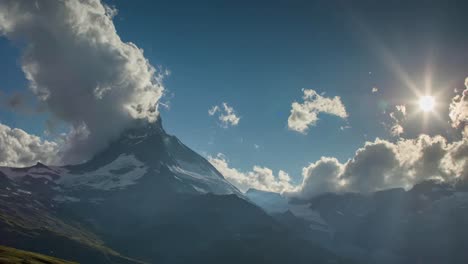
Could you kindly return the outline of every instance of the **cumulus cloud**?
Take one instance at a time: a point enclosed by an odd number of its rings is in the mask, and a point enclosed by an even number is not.
[[[233,184],[243,191],[252,188],[268,191],[283,193],[289,197],[296,197],[307,199],[328,192],[352,192],[367,193],[392,188],[410,188],[415,184],[425,180],[434,179],[445,181],[451,183],[468,179],[468,139],[449,143],[441,136],[434,136],[422,135],[415,139],[400,139],[395,142],[379,139],[372,142],[367,142],[360,148],[356,152],[352,158],[343,163],[333,157],[323,157],[317,161],[310,164],[302,169],[302,182],[297,185],[293,184],[289,175],[281,169],[276,176],[271,169],[255,165],[251,171],[243,172],[230,166],[224,155],[220,154],[214,157],[209,156],[208,160]]]
[[[373,87],[371,90],[372,93],[376,93],[380,90],[376,87]]]
[[[290,197],[297,197],[307,199],[328,192],[352,192],[367,193],[390,188],[409,188],[424,180],[435,179],[451,183],[468,180],[468,139],[465,135],[461,140],[450,142],[442,136],[431,136],[423,134],[416,138],[408,139],[399,137],[394,141],[379,139],[367,142],[355,152],[354,156],[343,163],[333,157],[323,157],[303,168],[302,173],[302,183],[293,186],[288,176],[281,180],[283,172],[276,176],[269,169],[256,166],[249,172],[242,172],[231,167],[223,156],[209,158],[213,165],[232,182],[244,190],[251,187],[271,191],[281,192]],[[454,98],[450,107],[450,117],[454,127],[466,128],[467,89],[459,96]],[[396,105],[394,111],[390,113],[390,117],[394,122],[392,129],[395,136],[400,136],[403,131],[402,123],[406,120],[407,110],[405,105]],[[317,94],[311,91],[311,95]],[[309,96],[306,92],[305,97]]]
[[[215,105],[217,106],[214,106],[208,110],[208,114],[211,116],[218,114],[218,118],[220,122],[221,121],[220,125],[225,128],[238,125],[239,121],[240,121],[240,117],[236,115],[236,113],[233,107],[229,106],[227,103],[223,102],[221,106]]]
[[[289,175],[281,170],[275,175],[270,168],[255,166],[251,171],[243,172],[231,167],[222,153],[214,157],[209,156],[208,160],[232,183],[243,191],[252,188],[268,191],[282,193],[286,196],[307,199],[328,192],[349,192],[368,193],[391,188],[403,188],[407,189],[424,180],[435,179],[455,184],[459,181],[466,181],[468,177],[468,139],[464,139],[450,143],[442,136],[436,136],[421,135],[416,139],[400,139],[395,142],[379,139],[366,143],[356,151],[352,158],[343,163],[333,157],[324,157],[310,164],[302,169],[302,182],[297,185],[293,184]]]
[[[404,177],[398,173],[400,172],[394,173],[394,171],[399,169],[400,165],[397,156],[397,152],[392,144],[389,142],[381,140],[377,140],[372,143],[366,143],[363,148],[358,149],[354,157],[345,165],[345,169],[340,178],[344,180],[346,184],[346,189],[361,192],[369,192],[380,189],[395,187],[393,182],[398,182],[399,179],[394,179],[394,177]]]
[[[393,123],[391,127],[390,128],[390,132],[392,136],[399,136],[404,133],[404,129],[402,125],[402,124],[406,118],[406,114],[407,114],[405,105],[396,105],[394,111],[390,112],[390,119],[391,117]]]
[[[291,188],[291,191],[285,193],[288,195],[298,195],[304,198],[312,197],[318,194],[329,192],[337,192],[341,191],[343,183],[340,179],[340,175],[343,173],[344,167],[336,158],[330,157],[322,157],[321,159],[313,163],[309,164],[309,166],[303,168],[302,173],[303,180],[301,184],[295,188]]]
[[[328,192],[351,192],[368,193],[391,188],[409,188],[424,180],[435,179],[450,183],[455,183],[468,180],[468,139],[464,130],[465,136],[461,140],[450,142],[442,136],[431,136],[423,134],[414,139],[407,139],[399,137],[394,141],[379,139],[367,142],[355,152],[354,156],[343,163],[333,157],[324,157],[310,164],[302,169],[302,183],[293,186],[288,176],[281,180],[282,171],[275,177],[270,169],[256,166],[249,172],[241,172],[231,167],[223,156],[209,158],[213,165],[233,183],[243,189],[251,187],[271,191],[281,192],[287,196],[307,199]],[[462,94],[454,98],[450,107],[450,119],[454,127],[466,129],[467,121],[467,109],[468,87]],[[391,129],[394,136],[400,136],[403,131],[402,123],[406,120],[407,110],[405,105],[396,105],[394,111],[389,114],[394,123]],[[313,97],[324,99],[314,91],[304,91],[304,100]],[[299,106],[311,109],[315,108],[301,105]]]
[[[135,119],[146,119],[151,122],[158,118],[158,102],[164,91],[162,83],[164,72],[153,67],[144,56],[143,51],[132,42],[123,42],[117,33],[112,20],[117,11],[96,0],[86,0],[78,1],[70,0],[58,1],[36,0],[2,0],[0,4],[0,34],[17,43],[23,48],[21,66],[32,91],[47,108],[54,118],[70,125],[71,131],[66,138],[62,154],[64,162],[76,162],[88,158],[114,138]]]
[[[288,128],[295,131],[305,134],[310,126],[315,126],[319,119],[318,115],[322,113],[337,116],[345,120],[348,116],[345,107],[338,95],[332,98],[325,97],[310,89],[302,89],[303,93],[303,103],[293,102],[289,118],[288,119]]]
[[[453,98],[451,103],[449,107],[449,115],[454,128],[462,129],[464,137],[468,137],[468,76],[465,80],[465,85],[466,89],[462,91],[461,95],[457,95]]]
[[[250,188],[254,188],[260,190],[276,192],[280,193],[292,189],[291,180],[290,176],[285,171],[280,170],[276,176],[271,169],[259,166],[254,166],[252,171],[242,172],[234,168],[229,167],[229,164],[226,158],[223,154],[219,154],[214,157],[208,155],[208,161],[230,182],[242,191],[245,192]]]
[[[47,164],[54,163],[57,157],[58,147],[57,143],[43,140],[37,136],[31,135],[20,129],[15,128],[11,128],[0,123],[0,166],[29,166],[39,161]]]
[[[421,181],[429,179],[437,179],[453,183],[459,180],[466,180],[468,176],[468,140],[464,139],[460,141],[449,143],[442,136],[434,136],[422,135],[415,139],[401,139],[394,143],[385,140],[377,139],[372,142],[366,142],[364,146],[358,149],[353,157],[343,164],[334,158],[322,158],[318,161],[309,165],[303,169],[303,183],[288,193],[289,195],[309,198],[327,192],[356,192],[367,193],[385,189],[398,187],[409,188]]]
[[[446,138],[439,136],[422,135],[413,139],[398,138],[395,142],[379,139],[366,143],[356,151],[353,157],[342,164],[334,158],[324,157],[304,168],[302,174],[303,180],[301,184],[292,188],[288,195],[309,198],[325,192],[356,192],[367,193],[385,189],[398,187],[409,188],[419,182],[430,179],[436,179],[451,183],[468,180],[468,139],[467,135],[468,111],[468,77],[465,82],[466,89],[461,94],[454,97],[449,108],[450,121],[455,128],[461,129],[464,136],[460,141],[448,142]],[[396,105],[394,110],[389,114],[394,124],[389,128],[393,136],[400,136],[404,131],[402,124],[406,119],[407,110],[405,105]]]

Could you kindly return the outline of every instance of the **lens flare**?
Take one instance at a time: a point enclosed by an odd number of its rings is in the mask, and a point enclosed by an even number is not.
[[[433,96],[424,96],[420,98],[419,103],[420,108],[425,112],[433,111],[435,104],[435,100]]]

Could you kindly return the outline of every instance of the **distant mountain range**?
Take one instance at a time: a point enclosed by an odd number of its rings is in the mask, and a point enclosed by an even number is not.
[[[104,150],[89,161],[79,165],[61,166],[49,166],[39,163],[34,166],[25,168],[0,167],[0,244],[41,253],[83,263],[352,263],[288,227],[289,222],[279,220],[265,212],[225,179],[210,163],[180,142],[176,137],[168,135],[159,121],[155,123],[137,122]]]
[[[263,191],[249,190],[246,194],[250,199],[262,207],[284,225],[301,237],[319,244],[340,256],[352,259],[358,263],[423,263],[427,264],[448,263],[467,263],[468,255],[466,248],[468,244],[468,193],[465,188],[437,181],[425,181],[406,191],[402,189],[390,189],[365,195],[354,193],[335,194],[331,193],[321,195],[308,200],[288,199],[273,193],[268,193]],[[276,200],[274,203],[264,202],[267,200]],[[272,204],[279,204],[275,209]],[[284,201],[278,202],[281,197]]]

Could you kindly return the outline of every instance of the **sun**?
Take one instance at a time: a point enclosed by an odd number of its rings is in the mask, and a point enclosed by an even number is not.
[[[433,110],[435,106],[435,100],[433,96],[422,96],[419,100],[419,105],[422,111],[427,112],[433,111]]]

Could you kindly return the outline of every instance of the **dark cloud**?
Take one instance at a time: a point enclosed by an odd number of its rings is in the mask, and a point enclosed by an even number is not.
[[[9,107],[14,108],[19,108],[24,105],[24,100],[25,102],[24,96],[21,96],[23,95],[16,93],[18,94],[15,94],[7,100],[7,103]]]
[[[0,94],[0,107],[15,112],[25,114],[34,114],[39,112],[39,106],[33,95],[29,93],[23,92],[15,92],[8,94],[6,93]]]

